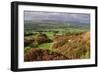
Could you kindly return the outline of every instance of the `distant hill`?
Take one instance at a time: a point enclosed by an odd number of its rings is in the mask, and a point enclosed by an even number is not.
[[[70,28],[81,29],[85,28],[83,29],[89,29],[90,27],[90,25],[86,23],[74,22],[66,22],[52,21],[46,21],[42,22],[44,21],[40,22],[35,22],[29,21],[25,21],[24,26],[25,31],[42,31],[43,30],[44,31],[50,29],[48,30],[57,29],[65,29]]]

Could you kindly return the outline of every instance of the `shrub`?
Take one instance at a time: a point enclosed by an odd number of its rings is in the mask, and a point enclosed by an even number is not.
[[[63,54],[70,59],[83,59],[91,57],[90,56],[90,37],[89,32],[81,34],[80,34],[76,36],[76,35],[69,38],[71,40],[69,41],[62,46],[57,48],[57,51]]]
[[[38,44],[47,43],[48,43],[52,41],[47,37],[47,35],[42,33],[38,33],[35,39],[35,40]]]
[[[66,36],[60,35],[58,35],[54,37],[53,40],[54,41],[52,45],[52,48],[57,48],[61,47],[66,43],[68,42],[68,38]]]
[[[29,45],[29,46],[34,48],[38,46],[39,44],[35,41],[33,42]]]
[[[64,41],[65,40],[61,41],[63,40],[56,42],[55,41],[52,45],[52,48],[56,48],[55,49],[63,46],[66,42],[66,40]]]
[[[50,50],[48,50],[44,49],[46,50],[41,49],[37,49],[33,48],[29,50],[28,49],[27,53],[24,54],[24,60],[25,62],[30,61],[40,61],[53,60],[63,60],[68,59],[68,58],[61,54],[56,52],[51,52],[50,54]]]
[[[25,47],[28,46],[33,42],[34,42],[34,38],[30,39],[24,39],[24,45]]]

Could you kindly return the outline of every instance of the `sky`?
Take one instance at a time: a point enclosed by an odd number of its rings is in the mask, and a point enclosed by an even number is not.
[[[24,20],[26,21],[39,22],[52,21],[65,22],[75,22],[86,23],[90,23],[90,14],[78,13],[69,13],[55,12],[44,12],[30,11],[24,11]]]

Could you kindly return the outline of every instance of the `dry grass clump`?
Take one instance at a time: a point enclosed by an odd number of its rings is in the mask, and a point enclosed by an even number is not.
[[[49,60],[64,60],[68,58],[63,55],[59,53],[55,52],[50,52],[49,50],[37,49],[33,48],[29,50],[28,49],[27,53],[24,54],[24,60],[25,62],[30,61],[42,61],[46,60],[44,61]]]
[[[71,36],[66,43],[61,46],[60,44],[59,47],[58,46],[57,51],[61,53],[70,59],[76,59],[85,58],[89,58],[90,56],[90,34],[91,33],[88,32],[84,33],[80,35],[75,36]],[[58,45],[57,43],[56,46]],[[60,43],[61,43],[61,42],[60,41]],[[62,41],[62,43],[63,43],[63,42]]]
[[[66,40],[59,40],[61,41],[53,42],[52,47],[52,48],[56,48],[55,49],[60,47],[64,45],[66,42]]]
[[[60,35],[56,35],[53,39],[53,41],[52,48],[56,48],[55,49],[60,47],[63,46],[67,41],[68,43],[68,38],[66,36]]]

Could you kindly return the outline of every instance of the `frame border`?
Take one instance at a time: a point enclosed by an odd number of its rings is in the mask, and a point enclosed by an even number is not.
[[[13,1],[15,2],[11,2],[11,71],[17,72],[20,71],[30,71],[35,70],[33,71],[38,70],[44,70],[59,69],[71,68],[75,68],[90,67],[95,67],[99,64],[98,63],[97,59],[98,61],[97,57],[98,59],[97,53],[98,55],[97,50],[98,52],[97,48],[98,44],[97,46],[97,32],[98,34],[97,29],[97,11],[98,13],[97,9],[98,10],[97,6],[90,6],[78,5],[74,5],[62,4],[58,4],[44,3],[29,2],[25,2]],[[95,11],[95,38],[96,36],[95,41],[95,64],[89,64],[83,65],[79,65],[65,66],[58,66],[46,67],[32,68],[25,68],[19,69],[18,66],[18,6],[20,5],[30,5],[43,6],[58,7],[62,7],[77,8],[90,9],[94,9]]]

